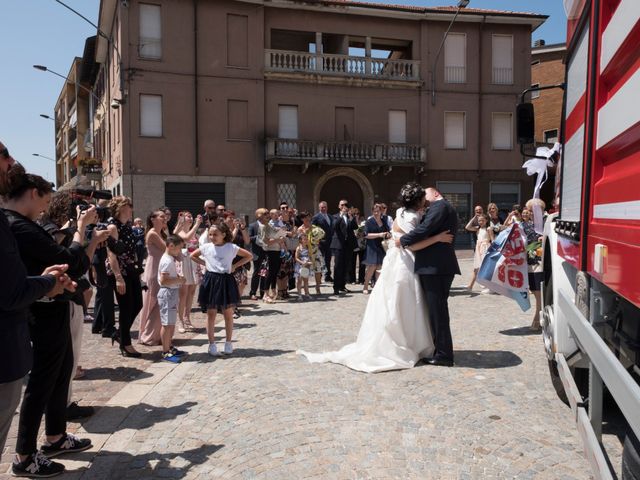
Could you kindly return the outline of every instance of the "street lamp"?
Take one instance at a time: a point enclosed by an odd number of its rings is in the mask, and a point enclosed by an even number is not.
[[[86,17],[71,7],[60,0],[54,0],[58,3],[82,19],[96,29],[98,35],[102,37],[110,44],[111,44],[117,56],[117,60],[119,68],[119,88],[122,99],[118,101],[124,104],[124,92],[123,83],[122,60],[121,55],[117,46],[113,40],[113,37],[108,35],[100,29],[98,25],[95,24]],[[122,6],[126,8],[128,4],[127,0],[122,0]]]
[[[455,21],[461,9],[466,8],[470,2],[470,0],[459,0],[457,4],[457,8],[454,16],[446,30],[436,54],[431,71],[431,90],[432,94],[431,99],[431,104],[435,106],[436,94],[436,68],[439,56],[446,40],[447,36]]]
[[[48,119],[55,122],[55,119],[51,117],[48,115],[44,114],[40,114],[39,116],[45,119]]]
[[[40,154],[36,153],[32,153],[33,156],[40,157],[54,162],[55,164],[56,162],[56,160],[50,157]]]

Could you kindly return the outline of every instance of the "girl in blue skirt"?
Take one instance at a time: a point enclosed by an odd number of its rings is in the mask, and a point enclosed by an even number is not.
[[[231,354],[233,350],[232,343],[234,309],[239,303],[240,297],[236,281],[232,274],[238,268],[252,260],[252,254],[232,243],[233,237],[232,232],[226,224],[220,223],[209,228],[208,235],[210,242],[203,245],[191,254],[191,260],[207,268],[199,290],[198,301],[203,311],[207,312],[207,333],[209,341],[208,353],[212,356],[218,356],[214,333],[216,316],[219,311],[224,315],[226,339],[223,354]],[[239,258],[236,263],[232,263],[237,255]]]

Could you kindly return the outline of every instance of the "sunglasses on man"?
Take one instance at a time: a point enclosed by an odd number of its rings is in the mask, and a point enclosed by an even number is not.
[[[5,149],[0,150],[0,155],[1,155],[6,158],[8,158],[10,156],[9,152],[7,148],[3,148]]]

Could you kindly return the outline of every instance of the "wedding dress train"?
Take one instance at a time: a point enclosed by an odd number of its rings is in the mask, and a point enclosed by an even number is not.
[[[391,370],[412,368],[419,359],[432,356],[434,349],[434,345],[428,321],[428,314],[418,276],[414,274],[414,256],[412,252],[395,247],[394,243],[390,241],[390,246],[385,257],[380,274],[374,288],[368,298],[368,302],[356,341],[343,347],[338,351],[318,353],[300,351],[296,353],[303,355],[312,363],[337,363],[359,371],[371,373]],[[399,208],[396,218],[396,223],[404,232],[408,232],[417,226],[419,218],[415,212]],[[394,238],[400,235],[394,232]]]

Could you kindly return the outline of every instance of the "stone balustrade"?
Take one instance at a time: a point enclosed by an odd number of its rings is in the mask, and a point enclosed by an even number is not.
[[[312,73],[335,76],[377,79],[420,81],[420,62],[413,60],[397,60],[334,54],[318,54],[306,52],[275,50],[266,49],[265,54],[265,71],[289,73]]]

